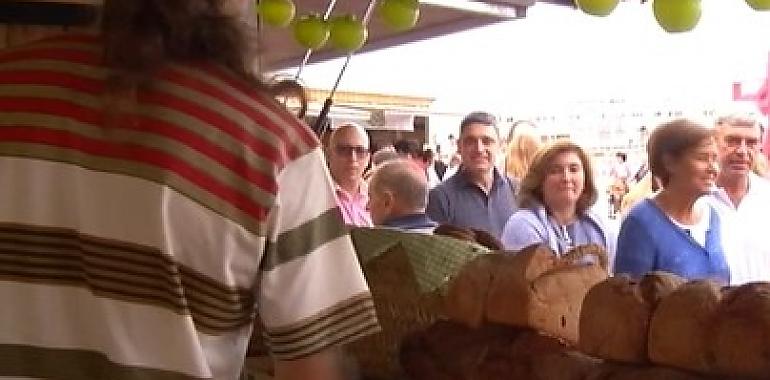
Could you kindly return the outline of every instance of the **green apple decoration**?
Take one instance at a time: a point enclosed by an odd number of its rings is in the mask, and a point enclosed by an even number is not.
[[[653,0],[653,9],[655,17],[659,25],[665,30],[670,33],[686,32],[692,30],[697,24],[701,16],[701,7],[700,0]]]
[[[303,46],[309,49],[318,49],[325,44],[329,36],[329,27],[325,20],[318,14],[311,14],[303,16],[297,20],[295,22],[293,30],[295,39]]]
[[[608,15],[615,9],[619,2],[619,0],[575,0],[577,6],[584,12],[590,15],[603,17]]]
[[[295,6],[292,0],[260,0],[257,9],[257,11],[261,18],[266,24],[279,27],[285,27],[289,25],[294,17],[295,13]]]
[[[330,27],[330,33],[329,38],[331,45],[338,49],[348,52],[352,52],[357,50],[363,46],[367,38],[368,33],[366,27],[353,15],[336,16],[329,21]]]
[[[420,12],[419,7],[419,0],[380,0],[378,12],[384,24],[398,31],[402,31],[410,29],[414,27],[418,20]]]
[[[753,8],[754,9],[760,11],[765,11],[770,10],[770,0],[746,0],[747,4]]]

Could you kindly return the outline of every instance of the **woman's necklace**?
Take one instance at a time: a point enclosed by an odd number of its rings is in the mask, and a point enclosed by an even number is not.
[[[573,244],[573,240],[569,233],[567,226],[559,223],[552,217],[548,219],[550,219],[551,226],[557,239],[557,247],[560,255],[565,253],[574,247]]]

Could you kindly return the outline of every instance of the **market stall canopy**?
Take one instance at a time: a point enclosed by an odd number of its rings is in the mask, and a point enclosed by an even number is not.
[[[407,31],[395,31],[382,23],[377,17],[372,17],[368,28],[369,34],[367,42],[359,52],[366,52],[440,36],[504,21],[525,17],[527,8],[546,3],[573,6],[572,0],[499,0],[477,1],[449,0],[420,0],[421,8],[420,19],[415,27]],[[295,42],[290,30],[266,26],[264,29],[263,42],[266,46],[282,46],[284,49],[272,49],[264,54],[262,63],[265,70],[277,70],[299,65],[305,54],[305,49]],[[361,17],[365,12],[369,1],[362,0],[352,1],[338,0],[332,14],[353,14]],[[298,14],[316,13],[323,15],[330,0],[295,0]],[[324,48],[310,55],[310,62],[318,62],[342,56],[346,53],[330,48]]]
[[[373,17],[369,26],[369,37],[361,52],[370,51],[440,36],[503,21],[525,17],[527,8],[547,3],[573,6],[573,0],[421,0],[421,16],[416,26],[411,30],[398,32],[382,24],[377,17]],[[46,25],[82,25],[93,21],[96,15],[95,6],[103,0],[0,0],[0,23]],[[305,55],[305,49],[294,41],[290,28],[278,28],[265,26],[261,37],[263,46],[269,46],[262,57],[263,70],[272,71],[299,65]],[[351,14],[363,16],[369,2],[364,0],[338,0],[335,5],[333,14]],[[295,0],[298,15],[312,13],[323,14],[331,0]],[[328,48],[324,48],[311,54],[310,62],[318,62],[342,56],[346,53]]]

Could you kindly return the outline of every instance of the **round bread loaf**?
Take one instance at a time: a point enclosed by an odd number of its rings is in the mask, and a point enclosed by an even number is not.
[[[585,261],[585,257],[580,257],[580,263],[558,257],[549,249],[543,246],[534,246],[525,249],[514,255],[506,255],[504,260],[499,263],[492,280],[487,300],[487,319],[493,322],[531,328],[561,339],[572,345],[578,343],[580,310],[584,297],[590,288],[607,277],[607,271],[600,267],[598,259]]]
[[[721,304],[717,312],[716,332],[713,336],[713,346],[717,369],[721,374],[759,378],[770,378],[770,283],[749,283],[734,289],[726,290]]]
[[[613,363],[606,363],[583,380],[707,380],[707,378],[696,374],[679,370],[661,367],[644,367],[625,365],[621,365]],[[716,380],[709,377],[708,380]],[[722,380],[728,379],[718,379]]]
[[[489,289],[495,269],[505,257],[499,254],[485,254],[477,257],[463,266],[456,276],[450,280],[445,298],[444,310],[450,320],[463,324],[469,327],[477,328],[481,326],[485,320],[486,302]]]
[[[700,280],[686,283],[661,300],[653,314],[650,326],[648,341],[648,353],[651,361],[658,364],[691,370],[707,374],[714,373],[715,360],[710,342],[710,337],[713,333],[717,310],[722,297],[719,286],[714,282],[706,280]]]
[[[580,335],[579,348],[587,354],[606,359],[631,363],[648,363],[647,346],[649,326],[653,311],[661,299],[685,282],[681,277],[666,272],[652,272],[644,276],[639,283],[624,274],[610,278],[591,288],[583,302],[580,319]]]

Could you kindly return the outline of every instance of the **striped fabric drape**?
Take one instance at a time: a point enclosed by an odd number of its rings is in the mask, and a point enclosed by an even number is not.
[[[54,25],[34,25],[12,24],[0,24],[0,49],[14,46],[56,35],[72,31],[85,31],[86,29],[82,27],[70,27]]]

